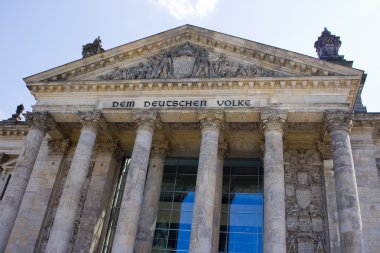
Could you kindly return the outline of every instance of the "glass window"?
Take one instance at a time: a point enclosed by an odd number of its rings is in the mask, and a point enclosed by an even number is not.
[[[263,191],[262,189],[263,171],[258,160],[238,159],[240,160],[226,160],[224,164],[222,207],[219,243],[219,252],[238,253],[238,252],[251,253],[255,253],[262,252],[262,238],[263,216]]]
[[[192,213],[193,209],[198,161],[194,159],[166,159],[163,175],[163,181],[161,189],[159,208],[153,243],[153,252],[188,252],[189,248],[190,237],[192,221]]]

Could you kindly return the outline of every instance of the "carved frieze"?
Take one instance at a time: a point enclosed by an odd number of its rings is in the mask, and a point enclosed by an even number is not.
[[[212,78],[235,77],[253,77],[276,76],[275,72],[270,70],[266,70],[257,65],[240,63],[228,58],[222,54],[218,54],[199,46],[186,42],[186,43],[172,48],[168,50],[163,50],[160,54],[150,57],[145,61],[132,66],[116,68],[109,73],[99,76],[98,79],[103,80],[122,80],[145,79],[162,79],[185,78]]]
[[[322,165],[320,157],[316,150],[289,150],[284,153],[285,174],[286,210],[287,232],[287,252],[300,253],[322,253],[326,252],[325,233],[325,216],[323,211],[321,173]]]

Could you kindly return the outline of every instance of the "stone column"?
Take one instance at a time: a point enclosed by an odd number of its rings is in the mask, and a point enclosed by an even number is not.
[[[105,128],[105,123],[100,112],[92,111],[90,112],[79,112],[78,114],[82,127],[80,136],[78,142],[71,164],[59,204],[46,248],[46,252],[62,253],[66,253],[74,228],[77,211],[80,205],[81,194],[83,186],[89,171],[90,163],[93,150],[96,138],[99,128]]]
[[[223,127],[223,122],[224,116],[223,111],[200,111],[198,116],[201,123],[202,137],[199,160],[196,184],[195,199],[193,211],[190,244],[190,248],[189,252],[194,253],[207,253],[211,252],[212,244],[212,240],[214,208],[216,194],[215,193],[217,169],[218,140],[221,128]]]
[[[163,172],[165,160],[169,145],[167,140],[163,141],[157,141],[153,142],[152,146],[146,183],[145,185],[144,196],[143,202],[139,219],[139,224],[135,248],[135,253],[146,252],[151,252],[155,227],[157,216],[162,179]]]
[[[215,193],[214,216],[213,226],[212,239],[212,248],[211,253],[218,253],[219,242],[220,226],[221,215],[222,197],[223,175],[223,169],[225,156],[228,148],[228,146],[227,141],[223,143],[219,144],[218,151],[217,163],[216,176]]]
[[[151,146],[154,129],[158,119],[157,112],[153,111],[138,111],[133,115],[138,127],[134,146],[130,163],[121,205],[120,212],[112,248],[112,253],[132,253],[134,248],[143,196],[143,194]]]
[[[322,156],[323,164],[323,170],[324,196],[324,202],[326,209],[326,215],[328,231],[328,235],[327,246],[330,250],[330,252],[341,252],[340,247],[339,223],[337,210],[334,173],[333,163],[332,156],[332,148],[330,142],[317,142],[318,149]]]
[[[30,126],[24,145],[19,157],[7,190],[1,204],[0,215],[0,252],[4,251],[16,218],[33,168],[42,142],[43,138],[48,130],[55,128],[56,125],[47,112],[36,112],[27,114],[27,122]]]
[[[283,132],[287,118],[287,112],[283,111],[267,110],[261,112],[261,119],[265,137],[264,160],[264,224],[263,247],[263,253],[285,253],[286,249],[286,231],[285,208],[285,190],[284,175],[283,142]]]
[[[359,253],[364,252],[363,247],[362,224],[355,173],[349,133],[352,126],[353,113],[342,111],[326,111],[326,130],[330,133],[332,141],[333,156],[334,172],[336,188],[337,207],[339,220],[339,225],[341,245],[341,251],[347,253]]]

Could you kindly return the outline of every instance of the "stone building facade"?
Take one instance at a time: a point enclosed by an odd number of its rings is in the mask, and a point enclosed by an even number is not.
[[[378,166],[380,158],[380,113],[367,113],[361,102],[360,95],[366,75],[339,55],[340,39],[325,30],[315,44],[319,59],[197,27],[186,25],[105,51],[101,47],[99,38],[83,47],[83,59],[25,78],[27,87],[37,100],[32,111],[26,114],[26,122],[19,121],[16,115],[0,123],[0,252],[14,253],[119,252],[190,252],[195,253],[228,252],[301,253],[353,252],[377,253],[380,247],[380,196]]]

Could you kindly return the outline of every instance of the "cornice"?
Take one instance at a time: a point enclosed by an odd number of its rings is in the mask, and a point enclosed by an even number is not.
[[[74,81],[66,82],[60,81],[47,83],[43,82],[32,83],[27,85],[32,94],[42,93],[83,92],[125,91],[136,90],[151,90],[206,89],[241,88],[275,89],[273,88],[288,89],[316,89],[339,88],[348,88],[354,92],[359,84],[359,80],[357,76],[328,76],[324,77],[314,76],[304,76],[302,77],[268,77],[246,78],[208,78],[186,79],[170,79],[160,80],[156,79],[138,80],[122,80],[102,81],[98,80],[94,81]]]
[[[189,26],[184,26],[124,45],[93,56],[70,63],[61,66],[23,79],[27,84],[40,81],[49,82],[73,80],[80,76],[95,72],[97,70],[119,65],[123,62],[158,53],[162,50],[187,42],[190,42],[202,46],[225,52],[243,59],[259,61],[265,66],[284,69],[292,73],[299,73],[299,75],[321,76],[342,75],[363,75],[362,71],[347,67],[319,60],[315,58],[247,40],[224,34],[210,31],[206,29]]]

